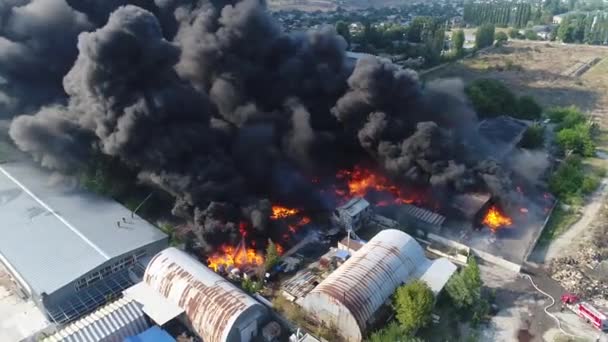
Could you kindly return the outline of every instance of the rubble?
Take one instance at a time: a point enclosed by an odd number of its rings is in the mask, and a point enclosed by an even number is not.
[[[595,279],[589,274],[603,261],[603,255],[598,249],[591,247],[581,249],[578,253],[573,256],[564,257],[553,260],[550,266],[550,273],[552,278],[557,281],[568,291],[574,293],[587,299],[608,299],[608,282]]]

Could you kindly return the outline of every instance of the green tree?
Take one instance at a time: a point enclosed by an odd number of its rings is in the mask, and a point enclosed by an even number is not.
[[[534,124],[528,127],[523,136],[520,142],[520,146],[524,148],[531,149],[537,149],[542,147],[544,143],[544,127],[538,124]]]
[[[369,338],[366,342],[423,342],[423,340],[418,338],[409,336],[403,327],[400,326],[397,322],[393,321],[382,329],[374,332]]]
[[[504,43],[508,41],[508,37],[507,34],[501,31],[495,34],[496,45],[499,46],[503,45]]]
[[[561,147],[563,151],[571,151],[583,156],[590,157],[595,154],[595,147],[591,135],[591,128],[589,124],[581,123],[569,128],[564,128],[557,133],[556,140],[557,144]]]
[[[425,326],[430,322],[432,310],[434,305],[434,294],[427,284],[419,280],[415,280],[398,288],[395,295],[394,305],[397,319],[406,333],[412,333]]]
[[[485,24],[480,26],[477,30],[475,40],[475,48],[479,49],[490,46],[494,43],[495,27],[491,24]]]
[[[336,32],[344,38],[350,48],[350,46],[352,37],[351,36],[349,27],[348,23],[347,23],[343,21],[338,21],[336,24]]]
[[[569,17],[565,17],[562,21],[557,32],[557,35],[558,39],[565,43],[571,43],[575,41],[575,34],[576,28]]]
[[[280,260],[278,251],[276,245],[273,241],[269,239],[268,244],[266,249],[266,253],[265,268],[267,271],[271,269],[276,265],[277,265]]]
[[[453,33],[452,39],[453,47],[455,51],[456,55],[461,56],[464,54],[464,47],[463,49],[465,39],[465,35],[464,30],[460,29]]]
[[[407,35],[407,39],[409,42],[416,43],[420,43],[422,40],[422,33],[425,23],[425,19],[422,17],[415,17],[410,24],[408,28]]]
[[[567,203],[571,203],[576,197],[580,195],[585,177],[581,162],[580,157],[576,156],[571,156],[564,161],[558,168],[556,172],[552,175],[549,181],[549,188],[553,194],[554,194],[561,200]]]
[[[532,120],[539,119],[542,113],[542,107],[535,101],[533,97],[529,96],[523,96],[518,99],[516,108],[515,117],[522,119]]]
[[[465,90],[474,108],[480,117],[494,117],[499,115],[510,114],[516,112],[516,97],[502,82],[492,79],[479,79],[472,82]]]
[[[481,301],[481,289],[482,283],[478,266],[475,257],[470,257],[466,267],[456,274],[451,277],[446,286],[446,290],[450,298],[456,307],[462,309],[472,309],[477,303]]]

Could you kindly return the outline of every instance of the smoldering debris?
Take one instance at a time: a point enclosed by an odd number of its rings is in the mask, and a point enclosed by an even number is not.
[[[196,234],[205,245],[214,246],[237,235],[241,220],[250,223],[258,234],[265,234],[270,201],[306,210],[328,210],[332,205],[331,199],[317,189],[311,178],[334,178],[337,170],[373,160],[392,180],[438,189],[446,193],[474,190],[490,191],[500,197],[509,191],[508,171],[468,149],[465,142],[477,140],[475,115],[467,105],[461,82],[451,80],[422,85],[414,71],[400,69],[392,63],[373,58],[360,59],[353,68],[345,59],[346,42],[330,27],[308,32],[287,34],[274,22],[261,1],[138,1],[144,8],[127,4],[132,1],[115,0],[109,2],[50,0],[13,0],[0,6],[0,48],[0,76],[8,82],[0,83],[0,98],[14,98],[0,110],[10,115],[33,112],[14,118],[9,133],[19,148],[33,155],[43,166],[69,174],[88,162],[89,156],[99,153],[116,158],[139,173],[138,179],[163,189],[177,198],[173,213],[194,223]],[[45,50],[61,36],[55,54]],[[40,82],[28,82],[34,74]],[[40,15],[28,17],[32,10]]]

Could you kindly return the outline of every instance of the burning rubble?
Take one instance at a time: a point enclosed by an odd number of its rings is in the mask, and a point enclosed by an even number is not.
[[[8,98],[16,101],[0,101],[0,109],[13,117],[9,133],[15,144],[46,167],[73,176],[100,156],[119,162],[138,176],[138,181],[158,187],[176,198],[173,214],[191,223],[196,239],[212,257],[214,268],[227,264],[260,263],[264,243],[270,238],[280,243],[312,220],[306,213],[327,211],[354,196],[366,196],[376,205],[413,203],[443,209],[454,195],[480,190],[507,202],[513,190],[508,171],[484,154],[466,147],[480,143],[475,114],[469,107],[460,80],[436,81],[423,85],[415,72],[376,58],[361,58],[353,68],[345,59],[346,42],[330,28],[287,34],[274,22],[261,1],[166,1],[143,8],[131,5],[116,7],[87,1],[77,5],[61,0],[48,2],[56,11],[46,11],[40,0],[26,0],[0,7],[0,13],[9,25],[0,26],[0,42],[12,48],[0,50],[0,81],[0,99]],[[37,47],[48,41],[61,41],[50,54]],[[31,73],[39,73],[45,82],[31,82]],[[56,68],[51,69],[45,56],[50,56]],[[27,102],[32,93],[45,94]],[[247,222],[247,231],[243,233],[241,222]],[[29,58],[24,58],[22,51],[29,51]]]
[[[513,220],[504,213],[495,205],[493,205],[488,210],[483,218],[482,223],[495,232],[499,229],[513,225]]]

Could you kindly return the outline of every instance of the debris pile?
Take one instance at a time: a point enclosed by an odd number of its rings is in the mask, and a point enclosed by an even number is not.
[[[608,283],[600,280],[595,279],[590,275],[591,271],[595,269],[603,259],[602,253],[595,248],[591,247],[581,249],[575,256],[564,257],[553,260],[550,266],[550,271],[553,279],[557,281],[568,291],[588,299],[597,298],[601,298],[608,299]]]

